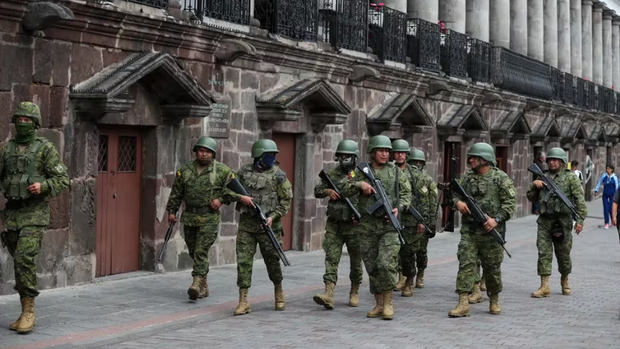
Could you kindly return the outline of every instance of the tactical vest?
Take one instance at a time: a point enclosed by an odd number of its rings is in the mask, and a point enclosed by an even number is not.
[[[558,197],[547,190],[543,189],[540,194],[539,207],[541,215],[570,215],[571,211],[564,205]],[[573,203],[576,203],[570,189],[569,175],[571,171],[564,169],[555,176],[550,173],[546,174],[551,178]]]
[[[193,213],[203,213],[200,209],[205,209],[204,211],[209,212],[208,208],[212,200],[218,197],[219,191],[216,185],[217,175],[217,169],[218,165],[217,161],[213,160],[211,171],[207,172],[207,167],[198,175],[190,170],[191,166],[188,166],[186,170],[182,172],[183,179],[185,184],[185,195],[184,199],[187,210]]]
[[[462,183],[463,188],[474,198],[482,210],[490,217],[496,217],[500,210],[503,200],[500,191],[504,177],[498,173],[499,169],[494,167],[485,175],[476,175],[472,172],[468,172],[464,177]],[[463,225],[468,224],[476,227],[476,230],[482,231],[480,225],[476,223],[471,215],[462,215]],[[496,229],[503,234],[505,230],[505,224],[503,221]],[[464,227],[460,231],[465,232],[470,230]]]
[[[252,164],[243,167],[239,172],[238,176],[241,182],[245,187],[255,203],[261,207],[264,213],[268,215],[271,212],[278,206],[278,186],[286,180],[286,175],[279,167],[274,165],[271,169],[263,172],[254,171]],[[242,213],[255,215],[255,210],[243,205],[240,209]]]
[[[23,154],[19,152],[17,143],[13,141],[8,143],[5,155],[6,155],[4,167],[4,175],[1,181],[2,188],[5,196],[8,200],[23,200],[31,198],[31,194],[26,188],[35,182],[43,182],[45,179],[44,175],[38,170],[36,156],[46,141],[37,137],[28,147]]]
[[[343,200],[329,200],[327,210],[327,216],[341,222],[351,222],[351,217],[354,215],[350,209]],[[336,167],[328,172],[329,175],[341,192],[345,186],[354,169],[352,169],[347,172],[344,171],[338,167]],[[358,204],[357,203],[357,196],[348,197],[354,205]]]

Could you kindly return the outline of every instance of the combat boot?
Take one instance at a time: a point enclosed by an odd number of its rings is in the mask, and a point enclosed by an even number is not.
[[[424,283],[424,272],[423,268],[422,270],[419,269],[417,274],[416,277],[415,288],[424,288],[425,284]]]
[[[187,292],[190,300],[195,300],[199,298],[201,281],[202,277],[198,276],[193,276],[193,281]]]
[[[475,283],[474,286],[473,292],[469,295],[468,300],[469,304],[476,304],[481,302],[483,297],[481,292],[480,283]]]
[[[283,292],[282,285],[281,283],[275,285],[274,289],[275,301],[275,310],[277,311],[281,311],[285,310],[285,297]]]
[[[393,293],[391,292],[384,292],[383,295],[384,300],[383,303],[383,307],[382,318],[385,320],[392,320],[394,313],[393,305],[392,301]]]
[[[571,293],[571,289],[568,278],[568,275],[564,276],[561,276],[561,280],[562,294],[565,295],[570,295]]]
[[[457,306],[449,312],[449,316],[452,317],[464,317],[469,316],[469,310],[468,293],[464,292],[459,294],[459,302]]]
[[[234,315],[242,315],[250,313],[251,311],[250,305],[247,299],[248,293],[248,288],[240,288],[239,291],[239,303],[235,309],[234,311]]]
[[[204,298],[209,296],[209,292],[208,287],[207,277],[205,276],[206,277],[202,277],[200,281],[200,290],[198,296],[198,298]]]
[[[17,333],[23,334],[31,332],[34,326],[36,321],[35,314],[35,306],[33,297],[24,297],[24,306],[23,304],[24,309],[17,326]]]
[[[405,283],[404,287],[402,289],[401,296],[404,297],[412,297],[414,292],[413,289],[413,277],[407,277]]]
[[[394,291],[402,290],[403,286],[404,287],[406,279],[405,276],[401,273],[399,273],[398,276],[398,281],[394,289]]]
[[[497,294],[489,294],[490,301],[489,310],[490,313],[495,315],[499,315],[501,313],[501,309],[499,301],[499,294],[495,293]]]
[[[374,294],[376,305],[367,313],[367,317],[370,318],[375,318],[381,316],[382,316],[384,307],[384,298],[383,293],[378,293]]]
[[[532,298],[538,298],[549,297],[551,293],[550,289],[549,280],[549,276],[541,276],[541,284],[539,288],[534,292],[531,295]]]
[[[24,310],[24,297],[20,295],[20,299],[22,312],[17,320],[11,323],[10,322],[9,329],[13,331],[17,331],[18,325],[21,320],[23,316]]]
[[[321,294],[316,294],[313,298],[313,299],[317,304],[322,305],[327,309],[332,310],[334,307],[334,298],[333,296],[335,284],[330,282],[329,282],[325,284],[325,292]]]
[[[359,284],[352,284],[351,287],[349,298],[349,306],[353,307],[357,307],[359,304]]]
[[[480,282],[480,289],[481,291],[485,291],[487,290],[486,285],[486,283],[484,279],[483,278]]]

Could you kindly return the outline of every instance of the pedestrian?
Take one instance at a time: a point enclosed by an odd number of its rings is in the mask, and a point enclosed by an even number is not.
[[[606,172],[601,175],[599,180],[595,188],[595,193],[598,193],[601,185],[603,185],[603,194],[602,196],[604,213],[605,229],[609,228],[610,219],[613,197],[620,184],[619,183],[618,178],[614,172],[615,168],[611,163],[606,166]]]
[[[428,189],[425,185],[424,179],[421,172],[413,165],[407,163],[407,158],[411,150],[407,141],[403,139],[398,139],[392,142],[392,155],[395,165],[402,171],[400,175],[403,176],[408,180],[411,187],[412,195],[411,205],[416,208],[425,219],[421,221],[416,220],[406,207],[401,214],[401,223],[403,227],[402,235],[406,242],[400,249],[399,257],[402,272],[406,279],[403,287],[401,291],[401,296],[405,297],[409,297],[413,296],[414,280],[417,274],[416,265],[416,259],[421,252],[425,238],[426,225],[428,221]]]
[[[43,236],[50,222],[50,207],[47,200],[58,195],[68,188],[70,184],[68,173],[54,145],[47,138],[36,136],[36,131],[41,125],[41,113],[37,104],[30,102],[21,102],[16,108],[11,121],[15,124],[16,135],[0,151],[0,188],[7,200],[2,216],[5,230],[1,235],[2,242],[14,260],[15,288],[20,296],[22,311],[18,319],[10,324],[9,328],[20,333],[29,333],[35,325],[35,299],[39,294],[37,287],[37,257],[41,247]]]
[[[289,210],[293,194],[291,184],[287,178],[286,174],[276,163],[276,155],[279,151],[275,142],[268,139],[260,139],[253,144],[251,151],[253,163],[242,166],[238,174],[239,181],[247,189],[249,196],[238,196],[238,200],[243,204],[236,207],[241,213],[239,223],[236,244],[237,266],[237,284],[239,288],[239,302],[234,311],[234,315],[248,314],[251,310],[247,297],[251,283],[253,260],[258,243],[270,280],[274,283],[275,310],[282,312],[285,308],[285,299],[282,284],[283,279],[279,257],[277,251],[271,243],[267,234],[262,228],[253,208],[255,204],[259,205],[267,217],[267,223],[274,231],[279,241],[283,233],[281,219]]]
[[[575,160],[574,160],[572,161],[571,162],[571,169],[573,172],[579,179],[582,185],[583,185],[584,181],[584,179],[582,171],[579,170],[579,162]]]
[[[192,283],[187,292],[190,300],[195,300],[209,296],[207,276],[209,269],[209,250],[217,238],[217,228],[220,221],[220,207],[233,201],[233,192],[225,186],[232,171],[229,167],[215,159],[217,148],[216,141],[212,138],[203,136],[199,138],[192,150],[195,154],[195,159],[181,167],[176,173],[175,179],[166,208],[168,212],[168,218],[171,223],[177,221],[177,213],[182,203],[186,203],[180,220],[183,225],[184,238],[193,262]]]
[[[614,197],[612,207],[612,225],[616,225],[618,233],[619,241],[620,239],[620,224],[618,221],[618,214],[620,211],[620,189],[618,189],[614,195]]]
[[[435,236],[438,206],[438,191],[436,182],[432,178],[425,170],[426,159],[424,151],[418,148],[412,148],[408,158],[408,163],[414,165],[414,170],[420,172],[422,180],[420,191],[420,200],[426,204],[422,206],[423,214],[431,232],[431,233],[426,232],[422,237],[420,248],[416,256],[416,266],[417,270],[415,284],[415,288],[424,288],[425,284],[424,279],[425,273],[428,263],[428,246],[429,240]],[[417,197],[414,194],[413,198]]]
[[[343,244],[346,245],[350,261],[350,271],[349,276],[351,283],[348,306],[357,307],[359,303],[359,286],[362,282],[363,274],[359,235],[356,230],[357,221],[353,220],[353,212],[335,190],[329,188],[326,182],[322,180],[314,188],[315,198],[322,198],[329,197],[327,209],[327,220],[325,228],[325,235],[322,246],[325,253],[325,271],[323,278],[325,285],[325,293],[314,295],[313,299],[317,304],[322,305],[327,309],[334,309],[334,289],[337,283],[338,273],[338,267],[342,253]],[[354,140],[345,139],[338,143],[335,156],[338,165],[326,172],[341,193],[351,200],[354,206],[358,203],[359,191],[355,190],[349,193],[343,192],[345,185],[348,181],[358,181],[360,177],[356,175],[356,162],[359,155],[358,145]]]
[[[366,315],[370,318],[381,317],[386,320],[392,320],[394,312],[392,301],[392,295],[397,275],[398,256],[400,245],[397,231],[387,220],[385,212],[379,208],[372,214],[368,213],[368,209],[377,201],[373,195],[376,191],[366,180],[358,182],[348,182],[346,186],[357,188],[361,193],[359,200],[359,210],[362,215],[360,226],[360,247],[363,261],[369,277],[370,285],[370,291],[374,296],[376,304]],[[407,180],[396,166],[389,162],[390,152],[392,148],[391,141],[387,136],[378,135],[370,138],[368,149],[370,156],[370,162],[369,166],[374,175],[382,184],[393,208],[393,213],[397,218],[404,208],[409,206],[411,199],[411,189]]]
[[[505,235],[506,227],[506,221],[511,218],[515,211],[516,203],[516,192],[513,182],[507,174],[496,167],[496,159],[493,147],[486,143],[474,143],[467,154],[467,160],[471,170],[465,172],[460,181],[465,191],[473,198],[488,217],[487,221],[483,224],[476,222],[471,214],[470,208],[464,198],[457,193],[453,200],[454,206],[462,215],[461,237],[458,249],[459,268],[456,283],[456,290],[459,295],[459,304],[449,312],[449,317],[460,317],[469,316],[469,294],[473,291],[476,275],[477,262],[479,258],[483,271],[488,295],[490,299],[489,313],[497,315],[501,313],[499,294],[502,290],[501,269],[501,264],[503,260],[503,247],[488,233],[495,228],[501,235]]]
[[[562,148],[555,147],[549,150],[547,161],[549,168],[548,178],[553,180],[559,188],[575,206],[580,217],[573,217],[571,212],[561,201],[558,196],[545,188],[545,184],[540,178],[533,181],[527,193],[528,201],[540,201],[540,215],[537,221],[538,226],[537,239],[538,256],[537,271],[541,279],[541,286],[530,295],[534,298],[541,298],[550,296],[549,278],[552,270],[553,251],[555,251],[558,267],[561,277],[562,295],[570,295],[571,293],[568,277],[572,269],[570,254],[572,246],[572,235],[573,225],[576,234],[580,234],[583,228],[583,222],[587,212],[583,189],[576,175],[566,168],[568,160],[566,153]],[[574,225],[573,218],[577,220]]]

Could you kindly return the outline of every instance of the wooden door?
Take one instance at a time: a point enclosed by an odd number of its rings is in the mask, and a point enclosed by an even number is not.
[[[507,161],[508,155],[508,147],[506,146],[497,146],[496,149],[496,157],[497,167],[506,173],[508,173]]]
[[[286,173],[287,177],[293,186],[294,189],[295,159],[295,135],[287,133],[274,133],[272,138],[277,145],[280,153],[277,156],[277,160],[281,169]],[[293,227],[294,207],[291,201],[291,207],[288,213],[281,220],[284,232],[282,239],[284,251],[292,248],[292,233]]]
[[[140,212],[140,191],[142,163],[141,148],[141,137],[137,131],[129,129],[101,129],[99,139],[98,169],[97,184],[97,205],[96,276],[103,276],[139,270]]]

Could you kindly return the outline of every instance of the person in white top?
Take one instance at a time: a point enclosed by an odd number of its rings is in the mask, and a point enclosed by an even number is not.
[[[584,184],[584,178],[582,172],[579,170],[578,165],[579,167],[579,162],[575,160],[571,161],[571,169],[575,175],[579,178],[582,185]]]

